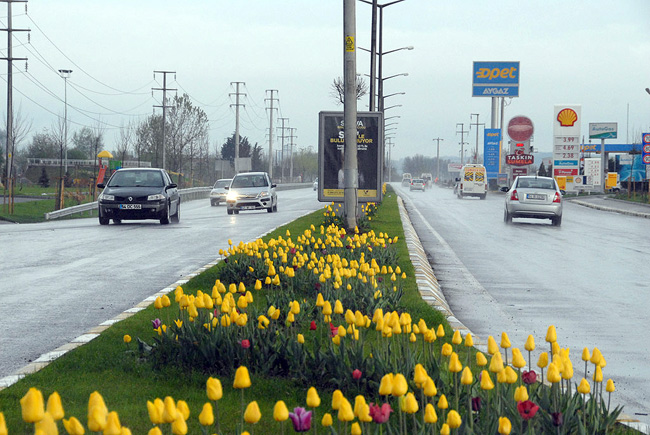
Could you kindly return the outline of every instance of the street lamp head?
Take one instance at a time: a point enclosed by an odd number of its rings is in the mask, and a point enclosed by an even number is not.
[[[645,90],[649,95],[650,93],[650,88],[645,88]]]

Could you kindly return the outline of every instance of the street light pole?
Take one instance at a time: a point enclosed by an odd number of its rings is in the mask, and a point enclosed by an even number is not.
[[[64,161],[64,176],[68,171],[67,148],[68,121],[67,123],[67,80],[70,76],[73,70],[65,69],[58,69],[59,72],[62,78],[64,78],[64,103],[65,107],[64,112],[64,150],[65,154]]]

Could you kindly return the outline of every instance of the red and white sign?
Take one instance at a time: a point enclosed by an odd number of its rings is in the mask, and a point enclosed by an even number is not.
[[[557,168],[553,167],[554,176],[572,176],[578,175],[578,169]]]
[[[553,166],[553,176],[577,176],[580,157],[580,139],[581,109],[581,105],[556,105],[554,108],[553,132],[554,138],[553,160],[561,164]],[[575,182],[568,182],[565,190],[571,190],[576,183]]]
[[[506,156],[506,164],[514,166],[524,166],[528,165],[533,164],[534,160],[534,156],[531,154],[510,154]]]
[[[649,165],[650,163],[650,133],[643,133],[642,136],[642,140],[644,145],[643,147],[643,151],[642,160],[644,164]]]
[[[534,127],[532,121],[528,117],[522,116],[516,116],[509,121],[507,129],[508,134],[511,139],[518,142],[524,142],[530,139],[534,131]]]

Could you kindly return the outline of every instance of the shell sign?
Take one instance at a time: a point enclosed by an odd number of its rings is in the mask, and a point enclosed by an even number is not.
[[[559,112],[557,116],[557,120],[560,124],[560,126],[565,127],[573,127],[578,118],[577,113],[571,108],[565,108]]]

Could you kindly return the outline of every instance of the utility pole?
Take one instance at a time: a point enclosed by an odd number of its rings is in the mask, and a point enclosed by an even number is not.
[[[155,78],[155,74],[163,74],[163,88],[152,88],[152,90],[163,90],[163,96],[162,105],[154,105],[154,107],[158,107],[162,108],[163,115],[162,124],[162,168],[165,169],[166,165],[165,132],[166,134],[166,109],[172,106],[167,106],[166,91],[175,91],[178,89],[172,88],[167,88],[167,74],[175,74],[175,71],[168,71],[154,70],[154,80]]]
[[[434,138],[433,141],[437,141],[437,155],[436,160],[437,164],[436,179],[439,179],[440,172],[440,168],[439,149],[439,145],[440,141],[444,141],[444,139],[440,138]]]
[[[236,94],[228,94],[231,95],[236,95],[236,104],[234,105],[236,108],[236,117],[235,140],[235,158],[234,162],[235,174],[239,173],[239,147],[240,143],[239,128],[239,108],[241,104],[240,105],[239,99],[240,95],[247,95],[239,93],[239,88],[241,84],[246,84],[243,82],[231,82],[231,85],[234,84],[236,85]]]
[[[473,114],[473,112],[470,116],[470,122],[472,116],[476,116],[476,123],[470,123],[470,130],[472,125],[474,125],[477,127],[476,130],[476,146],[475,150],[474,163],[478,164],[478,154],[479,134],[479,126],[481,125],[485,126],[484,122],[480,124],[478,122],[479,118],[479,114]]]
[[[392,137],[385,139],[388,145],[388,180],[389,184],[391,182],[392,172],[392,155],[391,150],[393,145],[392,141]]]
[[[290,134],[290,145],[289,143],[290,149],[290,154],[289,152],[290,158],[290,170],[289,174],[290,182],[293,182],[293,155],[294,135],[294,131],[298,129],[296,128],[289,128]]]
[[[11,7],[13,3],[22,2],[26,4],[27,0],[0,0],[7,3],[8,8],[7,19],[7,29],[0,29],[7,32],[7,45],[8,43],[7,58],[0,58],[7,61],[7,122],[5,160],[5,183],[4,187],[5,193],[3,197],[3,204],[5,204],[5,199],[9,190],[9,213],[13,214],[13,194],[12,171],[14,151],[13,108],[13,60],[23,60],[27,61],[27,58],[14,58],[12,54],[12,33],[16,31],[30,31],[30,29],[14,29],[12,26],[12,12]]]
[[[65,107],[64,112],[64,148],[65,152],[64,163],[64,173],[67,177],[68,171],[67,146],[68,144],[67,140],[68,136],[68,129],[67,106],[67,80],[70,76],[73,70],[64,69],[60,69],[59,72],[64,80],[65,84],[64,91],[64,103]]]
[[[288,123],[289,118],[283,117],[277,119],[282,122],[281,133],[281,153],[280,157],[281,175],[281,182],[284,182],[285,172],[285,160],[284,156],[285,146],[284,142],[285,136],[285,121]]]
[[[457,123],[457,129],[459,125],[461,126],[461,130],[460,131],[456,131],[457,135],[459,132],[461,135],[461,140],[460,144],[461,148],[461,166],[464,165],[464,143],[465,145],[464,138],[464,134],[470,132],[464,130],[464,123]]]
[[[266,91],[270,93],[270,98],[265,99],[270,102],[270,114],[269,119],[270,117],[269,138],[269,150],[268,154],[269,158],[269,166],[268,170],[269,178],[273,179],[272,178],[273,174],[273,119],[274,111],[273,102],[279,100],[276,98],[274,98],[274,93],[277,93],[279,91],[271,89]]]
[[[347,230],[353,230],[357,227],[358,196],[357,127],[356,71],[356,17],[355,6],[356,0],[344,0],[344,32],[343,36],[344,48],[343,56],[344,64],[344,152],[344,211]]]

